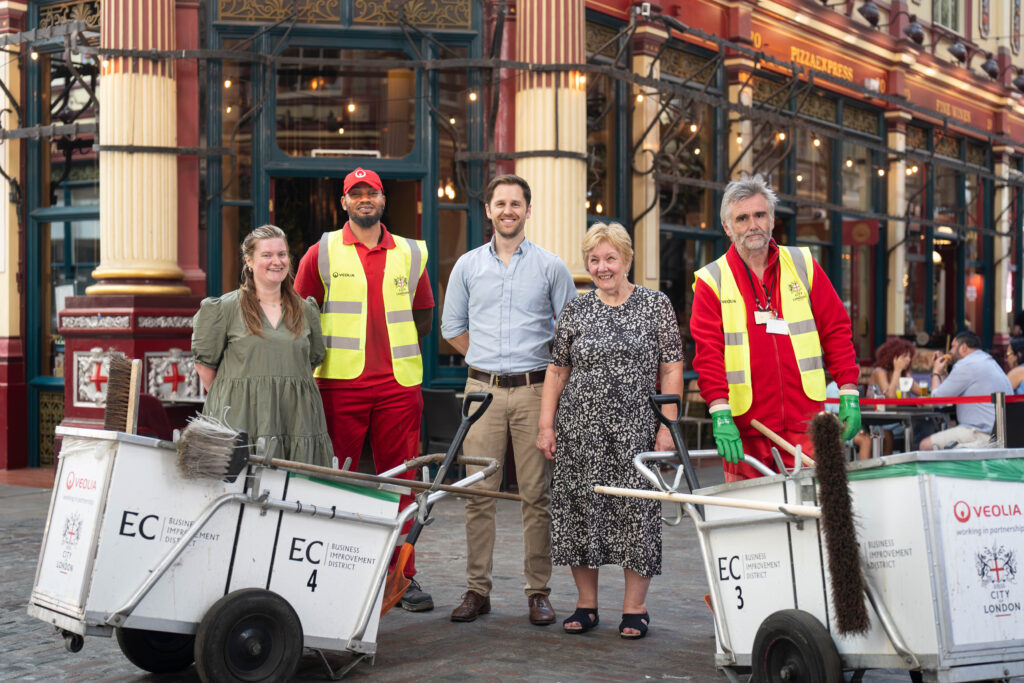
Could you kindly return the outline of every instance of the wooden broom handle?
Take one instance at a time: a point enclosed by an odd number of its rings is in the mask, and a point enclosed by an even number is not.
[[[756,419],[751,419],[750,424],[763,435],[795,458],[797,455],[797,450],[794,446],[770,429],[765,426]],[[815,461],[800,451],[801,460],[803,465],[807,467],[814,467]]]

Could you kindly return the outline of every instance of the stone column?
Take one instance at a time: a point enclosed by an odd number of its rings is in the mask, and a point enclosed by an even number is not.
[[[1006,313],[1007,307],[1012,311],[1012,298],[1008,302],[1006,285],[1010,276],[1012,240],[1009,236],[998,236],[993,238],[993,253],[996,261],[994,275],[994,319],[992,344],[994,348],[1002,348],[1008,344],[1011,321],[1011,317]],[[992,212],[996,222],[990,227],[999,232],[1008,235],[1012,232],[1012,213],[1010,206],[1013,199],[1012,186],[997,182],[995,186]],[[1006,178],[1010,177],[1012,147],[1000,146],[993,148],[994,173],[997,178]]]
[[[532,191],[532,214],[527,233],[530,239],[563,258],[577,281],[590,281],[579,249],[586,226],[586,102],[585,79],[577,72],[534,72],[520,71],[517,76],[515,139],[517,152],[542,152],[537,156],[517,159],[516,172],[530,183]],[[585,60],[584,0],[518,0],[517,4],[516,59],[538,64],[582,64]],[[553,150],[568,154],[563,156],[543,153]]]
[[[200,293],[206,290],[198,280],[198,242],[192,239],[193,215],[186,216],[184,227],[179,226],[179,176],[191,183],[191,169],[178,154],[107,149],[101,147],[176,147],[179,105],[188,112],[190,94],[178,101],[174,61],[126,57],[104,58],[100,93],[100,266],[92,273],[97,283],[86,289],[86,296],[70,297],[58,315],[58,328],[65,340],[65,393],[63,426],[98,427],[103,419],[110,357],[115,350],[143,361],[142,391],[180,407],[168,406],[172,426],[183,426],[184,418],[203,399],[190,351],[191,320],[200,300],[186,283],[178,259],[179,230],[186,236],[184,260],[190,271],[190,281]],[[189,12],[197,10],[191,0],[183,0],[180,16],[174,0],[103,0],[101,18],[101,46],[110,49],[177,49],[176,20],[189,25]],[[186,192],[195,194],[197,210],[199,189],[189,186]]]
[[[661,130],[657,119],[661,103],[656,90],[633,86],[632,142],[636,149],[633,161],[635,171],[632,175],[632,204],[634,251],[633,276],[634,282],[654,290],[660,290],[660,205],[658,199],[658,184],[654,177],[655,158],[661,143]],[[658,24],[638,18],[639,26],[633,37],[632,71],[642,77],[660,78],[660,65],[656,59],[659,48],[669,36]],[[657,12],[661,8],[651,8]]]
[[[100,171],[100,264],[92,275],[98,282],[85,290],[90,295],[132,294],[191,294],[191,290],[183,283],[184,273],[178,263],[178,170],[176,154],[101,150]],[[118,57],[104,60],[101,73],[99,142],[101,146],[147,146],[174,147],[177,143],[177,103],[173,61]],[[104,0],[101,13],[101,47],[117,49],[175,49],[175,0]]]
[[[905,306],[906,300],[904,280],[907,273],[906,248],[907,225],[905,221],[889,221],[887,228],[888,259],[887,263],[888,285],[886,291],[886,314],[885,329],[887,337],[901,336],[906,333]],[[902,154],[906,149],[906,124],[912,118],[908,112],[892,111],[885,114],[887,129],[887,146],[898,155],[886,163],[887,201],[886,212],[890,215],[906,215],[906,162]]]
[[[22,339],[21,317],[23,301],[18,285],[18,271],[20,244],[18,204],[7,200],[11,187],[7,180],[0,178],[0,195],[3,199],[0,210],[0,299],[2,303],[0,317],[0,470],[27,466],[27,388],[25,378],[25,360]],[[21,156],[24,143],[18,140],[0,140],[0,166],[19,186],[24,187],[24,180],[21,176]],[[0,33],[16,33],[25,29],[25,4],[21,2],[1,1],[0,6]],[[18,58],[0,59],[0,79],[17,98],[22,91],[22,75]],[[5,129],[17,128],[22,125],[8,102],[0,113],[0,125]]]

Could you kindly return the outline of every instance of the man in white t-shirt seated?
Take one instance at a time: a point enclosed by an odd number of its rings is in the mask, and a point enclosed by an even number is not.
[[[999,392],[1012,395],[1013,391],[1008,378],[998,363],[987,353],[980,350],[980,338],[972,332],[967,331],[958,333],[952,342],[948,357],[935,350],[932,359],[933,368],[931,380],[932,397],[987,396]],[[956,408],[957,426],[937,432],[922,440],[920,449],[978,448],[990,446],[995,419],[995,406],[990,403],[957,404]],[[954,363],[951,372],[947,367],[950,362]]]

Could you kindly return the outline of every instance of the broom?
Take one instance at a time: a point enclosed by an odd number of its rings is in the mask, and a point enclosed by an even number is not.
[[[831,413],[823,412],[812,418],[810,432],[815,451],[818,489],[832,588],[832,594],[837,630],[842,634],[865,633],[870,626],[868,612],[864,603],[865,581],[854,523],[852,503],[847,480],[840,421]]]
[[[119,351],[111,354],[109,361],[103,429],[135,434],[137,430],[141,376],[141,361],[137,359],[132,360]]]

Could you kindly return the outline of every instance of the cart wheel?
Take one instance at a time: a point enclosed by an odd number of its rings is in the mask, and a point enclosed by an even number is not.
[[[282,681],[291,680],[298,665],[303,647],[303,631],[299,618],[289,603],[277,594],[262,589],[248,588],[233,592],[221,598],[207,612],[197,631],[195,657],[199,678],[206,683],[223,683],[241,681]]]
[[[760,683],[773,683],[780,682],[841,683],[844,679],[839,655],[834,642],[822,624],[812,614],[799,610],[782,610],[772,614],[763,621],[755,636],[752,655],[753,681]]]
[[[84,645],[84,639],[82,635],[67,631],[63,631],[64,646],[69,652],[74,653],[81,651]]]
[[[180,671],[190,666],[194,659],[194,643],[195,637],[191,634],[184,634],[128,628],[116,628],[116,637],[119,647],[126,658],[139,668],[154,673],[167,673]]]

